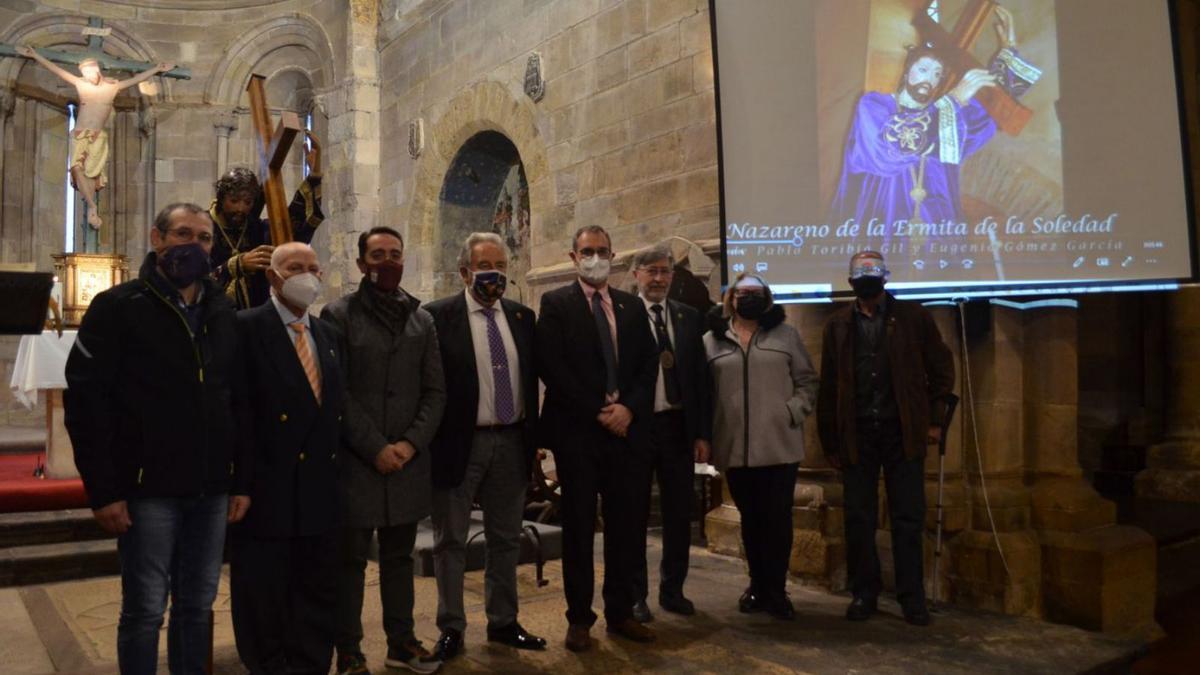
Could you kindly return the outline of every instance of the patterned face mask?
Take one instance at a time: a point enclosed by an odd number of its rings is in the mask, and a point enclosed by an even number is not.
[[[496,270],[472,271],[472,290],[477,298],[490,303],[499,300],[504,294],[507,284],[507,277],[503,272]]]

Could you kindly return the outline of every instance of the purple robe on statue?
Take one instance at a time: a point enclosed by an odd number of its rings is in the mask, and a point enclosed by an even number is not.
[[[863,234],[870,222],[885,223],[883,242],[890,241],[896,221],[913,221],[914,203],[911,193],[921,172],[921,159],[925,157],[923,183],[926,196],[920,207],[921,223],[962,222],[959,182],[961,161],[984,145],[995,134],[995,123],[976,100],[964,108],[948,96],[922,109],[907,111],[900,108],[895,95],[869,92],[860,99],[846,145],[843,169],[832,208],[832,225],[839,226],[851,218],[861,225]]]
[[[926,194],[916,222],[934,224],[966,222],[961,202],[960,181],[961,163],[990,140],[995,135],[996,125],[981,104],[973,99],[965,107],[948,94],[922,108],[910,109],[899,106],[897,94],[867,92],[859,101],[845,145],[842,171],[830,212],[830,224],[837,227],[851,220],[860,225],[860,237],[874,246],[886,246],[893,238],[898,221],[914,222],[914,201],[912,193],[919,180]],[[989,68],[1000,77],[1002,86],[1014,95],[1023,94],[1042,73],[1018,57],[1015,50],[1001,50]],[[882,236],[867,236],[867,227],[873,222],[884,225]]]

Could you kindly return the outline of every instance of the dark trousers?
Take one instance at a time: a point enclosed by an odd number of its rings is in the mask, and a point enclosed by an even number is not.
[[[639,524],[645,509],[645,476],[648,470],[648,460],[643,450],[631,448],[627,441],[613,437],[597,442],[582,443],[555,453],[555,461],[561,487],[563,570],[568,622],[572,625],[592,626],[597,618],[591,607],[594,588],[593,548],[598,495],[600,497],[604,524],[604,580],[602,590],[605,620],[611,625],[631,617],[633,601],[633,572],[637,555]]]
[[[681,596],[688,570],[691,527],[690,517],[693,498],[694,465],[693,452],[686,436],[683,412],[677,411],[655,414],[652,429],[653,445],[644,487],[646,508],[639,523],[637,557],[634,569],[634,600],[645,600],[648,595],[648,579],[646,557],[646,532],[650,501],[651,473],[658,479],[662,525],[663,552],[660,567],[660,596]]]
[[[117,650],[120,673],[135,675],[155,673],[158,662],[160,629],[170,596],[170,619],[167,630],[169,670],[173,673],[200,675],[205,672],[211,641],[212,605],[217,595],[225,537],[228,495],[220,494],[199,497],[129,499],[127,505],[132,527],[117,538],[121,566],[122,599],[117,634]]]
[[[882,589],[880,565],[876,544],[876,532],[878,525],[878,481],[881,468],[884,475],[890,519],[897,597],[903,607],[924,607],[925,599],[923,583],[923,534],[925,511],[923,459],[906,459],[904,452],[899,421],[860,421],[857,427],[858,461],[843,469],[848,581],[854,597],[876,598]]]
[[[793,463],[758,467],[729,468],[726,472],[726,479],[731,494],[740,513],[742,542],[751,577],[750,589],[759,597],[782,597],[785,593],[787,573],[793,538],[792,512],[798,464]]]
[[[415,639],[413,613],[414,602],[413,573],[414,563],[412,555],[418,524],[414,523],[377,528],[344,528],[341,532],[341,561],[338,576],[338,595],[335,643],[338,654],[360,654],[363,635],[361,616],[364,594],[365,570],[372,536],[377,530],[379,549],[379,585],[383,612],[382,621],[389,649],[399,650]]]
[[[241,531],[232,536],[230,579],[234,631],[239,657],[251,674],[300,673],[322,675],[328,673],[332,657],[334,634],[333,609],[337,603],[337,575],[339,556],[336,534],[286,538],[260,538]]]

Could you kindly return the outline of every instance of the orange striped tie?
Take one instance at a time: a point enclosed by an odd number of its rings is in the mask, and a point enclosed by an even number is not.
[[[314,396],[319,403],[321,399],[321,387],[317,365],[305,337],[305,325],[301,322],[289,323],[290,328],[296,333],[294,343],[297,354],[311,386]]]

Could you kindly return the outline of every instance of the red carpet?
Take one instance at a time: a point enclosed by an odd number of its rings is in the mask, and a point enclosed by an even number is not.
[[[38,463],[39,454],[15,454],[11,455],[0,455],[0,513],[52,510],[87,507],[87,500],[81,479],[39,479],[32,475]]]

